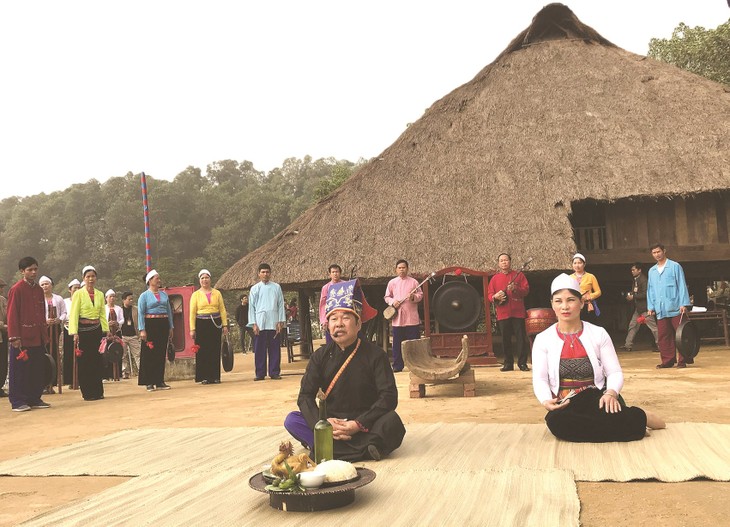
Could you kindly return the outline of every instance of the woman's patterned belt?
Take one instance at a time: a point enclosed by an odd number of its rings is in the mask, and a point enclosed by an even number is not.
[[[150,318],[168,318],[168,315],[166,314],[148,314],[143,317],[147,319]]]

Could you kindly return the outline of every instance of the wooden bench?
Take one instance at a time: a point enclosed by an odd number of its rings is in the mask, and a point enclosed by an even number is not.
[[[700,340],[707,341],[723,341],[724,339],[725,346],[730,347],[730,335],[728,329],[728,320],[727,311],[723,309],[716,310],[709,310],[705,312],[688,312],[689,319],[693,321],[710,320],[720,321],[723,329],[723,336],[717,337],[706,337],[700,336]]]
[[[434,380],[424,379],[419,377],[413,373],[410,373],[409,384],[409,392],[410,398],[424,398],[426,395],[426,385],[433,385],[456,384],[462,386],[464,397],[475,397],[475,387],[476,389],[474,370],[467,364],[462,372],[459,373],[458,377],[446,380]]]

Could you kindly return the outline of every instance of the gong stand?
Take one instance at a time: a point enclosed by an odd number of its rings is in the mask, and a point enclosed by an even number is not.
[[[451,266],[436,272],[432,281],[424,283],[424,318],[425,336],[431,338],[431,347],[433,355],[439,357],[457,357],[462,349],[461,339],[466,334],[469,339],[469,354],[468,363],[474,365],[497,365],[497,360],[493,353],[490,308],[487,293],[489,277],[495,272],[479,271],[458,266]],[[467,281],[467,277],[480,277],[482,286],[481,293]],[[485,331],[475,331],[483,308],[485,315]],[[431,327],[432,316],[436,323],[436,330],[432,332]]]

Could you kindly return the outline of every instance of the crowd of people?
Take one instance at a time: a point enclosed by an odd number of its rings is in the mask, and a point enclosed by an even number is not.
[[[8,396],[13,411],[20,412],[51,407],[42,398],[43,393],[52,394],[57,381],[79,390],[84,401],[104,400],[104,380],[137,378],[138,383],[148,391],[167,390],[171,388],[165,381],[165,368],[174,328],[172,308],[167,294],[161,287],[161,278],[156,270],[149,271],[144,278],[147,289],[140,295],[136,306],[132,292],[123,292],[121,306],[116,305],[116,292],[110,289],[103,293],[96,288],[97,270],[89,264],[81,270],[81,281],[74,279],[68,284],[69,297],[64,299],[53,293],[53,280],[46,275],[38,279],[38,261],[31,256],[19,260],[20,280],[10,288],[7,299],[2,294],[6,282],[0,282],[0,396]],[[200,288],[193,293],[190,304],[190,334],[196,354],[196,382],[203,384],[216,384],[220,382],[221,340],[228,332],[226,311],[221,292],[211,287],[211,273],[205,268],[198,273]],[[60,362],[60,380],[55,375],[49,380],[46,354]],[[1,388],[7,376],[9,394]]]
[[[123,351],[118,358],[124,380],[138,374],[138,384],[150,391],[171,389],[165,382],[165,360],[174,329],[172,307],[155,269],[144,276],[147,288],[134,306],[132,292],[122,293],[122,306],[115,306],[116,292],[97,290],[97,269],[89,265],[82,268],[81,279],[68,283],[69,299],[53,294],[53,281],[46,275],[37,280],[38,262],[30,256],[19,261],[20,280],[10,288],[7,301],[0,294],[0,343],[7,352],[7,360],[0,358],[0,367],[8,366],[9,395],[12,411],[21,412],[50,407],[40,396],[54,384],[42,378],[44,353],[62,361],[63,383],[77,384],[85,401],[104,399],[103,379],[110,376],[103,354],[116,342]],[[335,263],[328,267],[329,281],[322,287],[318,317],[325,334],[325,344],[313,353],[302,378],[297,410],[286,417],[285,428],[306,447],[312,446],[312,427],[318,418],[315,400],[324,393],[335,440],[335,455],[340,459],[380,459],[400,446],[406,430],[395,411],[398,398],[394,374],[403,371],[402,341],[420,338],[419,305],[424,293],[410,273],[407,260],[396,261],[396,275],[387,285],[383,299],[392,311],[392,358],[362,335],[362,325],[379,313],[368,304],[357,280],[343,281],[341,267]],[[548,412],[544,420],[555,437],[571,441],[631,441],[643,438],[647,428],[663,428],[662,419],[640,408],[627,406],[620,394],[624,377],[609,334],[598,324],[601,290],[596,276],[586,271],[586,257],[577,252],[572,259],[573,275],[561,274],[552,281],[550,303],[558,321],[536,336],[532,349],[533,386],[535,395]],[[653,332],[663,361],[656,368],[685,367],[691,360],[675,350],[674,332],[691,303],[681,265],[667,258],[664,246],[657,244],[650,249],[656,262],[645,279],[641,263],[632,265],[633,287],[625,298],[635,304],[624,348],[630,350],[641,321]],[[287,324],[299,320],[295,301],[286,305],[281,287],[271,279],[271,266],[263,262],[258,269],[258,280],[235,311],[243,351],[253,348],[256,381],[281,379],[281,339]],[[502,338],[503,372],[514,370],[515,355],[519,370],[529,371],[524,299],[531,291],[525,274],[512,268],[511,256],[505,252],[497,256],[498,272],[488,281],[487,298],[493,305]],[[221,342],[228,333],[227,314],[221,293],[211,286],[211,273],[203,268],[198,274],[200,286],[190,299],[189,328],[195,354],[195,381],[201,384],[220,384]],[[58,346],[62,327],[64,353],[62,360]]]

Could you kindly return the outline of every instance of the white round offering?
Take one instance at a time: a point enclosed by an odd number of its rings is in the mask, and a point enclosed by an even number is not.
[[[325,479],[325,474],[320,472],[314,471],[308,471],[299,473],[299,481],[302,486],[306,488],[316,489],[320,487],[324,483]]]

